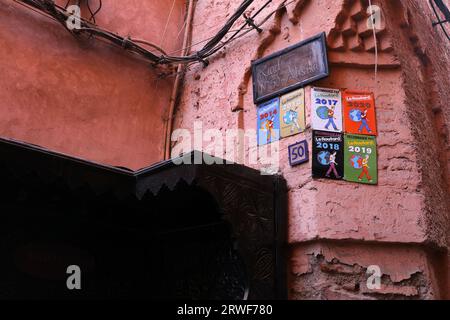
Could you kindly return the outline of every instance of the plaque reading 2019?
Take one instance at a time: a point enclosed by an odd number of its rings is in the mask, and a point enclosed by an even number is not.
[[[252,62],[253,87],[254,103],[258,104],[262,102],[281,95],[299,88],[329,75],[326,47],[325,34],[323,33],[256,61]]]

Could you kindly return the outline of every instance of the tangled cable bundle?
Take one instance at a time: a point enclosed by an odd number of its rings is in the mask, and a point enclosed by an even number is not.
[[[64,7],[55,4],[53,0],[14,0],[51,17],[57,21],[68,31],[78,37],[85,35],[89,37],[95,37],[107,41],[123,48],[129,52],[140,56],[150,61],[154,64],[159,65],[201,63],[208,65],[207,59],[231,42],[253,30],[262,31],[258,28],[263,24],[278,10],[282,7],[287,5],[285,0],[278,9],[272,12],[257,25],[253,19],[263,11],[273,0],[268,0],[257,12],[250,17],[246,16],[245,12],[255,0],[244,0],[233,14],[219,31],[211,38],[207,42],[201,49],[186,56],[174,56],[168,54],[158,46],[149,42],[128,37],[123,37],[117,34],[99,27],[95,23],[95,16],[101,8],[102,4],[101,1],[97,10],[93,11],[90,6],[88,7],[91,14],[89,21],[80,17],[80,27],[72,30],[68,28],[67,23],[68,19],[73,18],[72,14],[66,9],[69,3]],[[246,22],[236,30],[230,31],[237,21],[242,15]],[[231,33],[229,37],[226,36]]]

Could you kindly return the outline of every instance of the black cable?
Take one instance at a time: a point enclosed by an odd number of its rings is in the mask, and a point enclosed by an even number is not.
[[[245,10],[254,0],[244,0],[237,11],[227,22],[220,32],[199,51],[194,55],[186,57],[178,57],[158,56],[152,53],[130,40],[108,31],[97,27],[93,24],[83,19],[80,19],[80,29],[69,30],[66,21],[70,18],[70,14],[63,8],[58,6],[51,0],[18,0],[53,17],[66,29],[72,33],[79,36],[85,33],[103,38],[115,44],[123,47],[128,51],[141,55],[149,59],[153,62],[158,64],[181,63],[187,63],[193,61],[204,61],[208,54],[226,34],[226,33]]]
[[[90,0],[86,0],[88,9],[91,15],[89,19],[89,21],[91,21],[95,24],[96,24],[96,20],[95,17],[100,10],[101,10],[102,6],[102,0],[99,0],[99,6],[94,12],[92,9],[90,5]]]
[[[434,1],[439,8],[442,13],[443,13],[445,17],[447,22],[450,22],[450,11],[447,6],[446,6],[442,0],[434,0]]]
[[[248,20],[246,24],[245,24],[239,29],[236,32],[231,35],[231,37],[217,47],[210,53],[211,55],[219,51],[220,50],[235,39],[237,35],[241,33],[248,23]],[[257,15],[259,15],[265,7],[266,8],[272,1],[273,0],[268,0],[256,13],[249,18],[249,20],[253,22]],[[254,25],[254,26],[257,31],[260,30],[258,25]]]
[[[273,0],[268,0],[258,11],[250,17],[247,17],[244,24],[239,28],[227,39],[223,41],[238,19],[243,16],[245,12],[255,0],[244,0],[230,18],[226,22],[222,28],[199,50],[187,56],[178,56],[166,55],[162,49],[155,45],[147,43],[147,45],[157,50],[159,54],[156,54],[139,45],[138,42],[145,44],[146,42],[122,37],[112,32],[100,28],[95,25],[95,15],[102,9],[102,0],[99,0],[99,6],[94,12],[90,6],[89,0],[87,2],[91,17],[89,20],[80,18],[80,29],[69,30],[66,22],[71,17],[70,13],[66,11],[65,7],[61,7],[55,4],[53,0],[16,0],[14,1],[21,2],[50,16],[60,23],[63,27],[74,35],[78,37],[85,35],[89,37],[94,36],[123,48],[128,52],[143,57],[155,64],[191,64],[195,62],[200,62],[206,65],[208,64],[207,59],[231,42],[253,30],[258,30],[260,26],[264,23],[278,10],[288,5],[285,1],[274,11],[267,16],[257,25],[254,20]]]
[[[433,23],[433,26],[440,25],[445,35],[450,42],[450,36],[444,26],[444,23],[449,23],[450,21],[450,13],[449,9],[445,6],[441,0],[429,0],[432,8],[438,21],[435,23]],[[438,5],[443,14],[444,14],[446,21],[441,21],[441,19],[436,9],[435,4]]]

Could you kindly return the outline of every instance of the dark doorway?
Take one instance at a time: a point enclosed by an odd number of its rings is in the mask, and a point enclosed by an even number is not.
[[[0,228],[1,240],[0,253],[4,261],[0,266],[2,277],[0,293],[9,298],[42,298],[61,299],[84,298],[153,298],[214,299],[242,299],[246,297],[248,283],[244,264],[234,246],[230,224],[222,220],[216,204],[208,193],[198,188],[181,185],[173,191],[164,190],[157,196],[147,196],[138,204],[132,200],[120,201],[111,196],[93,197],[82,191],[69,193],[61,185],[55,184],[52,189],[53,199],[49,205],[42,194],[51,190],[36,190],[27,195],[22,192],[8,199],[8,203],[16,203],[13,211],[3,217]],[[70,265],[78,265],[82,272],[82,290],[67,290],[66,281],[69,275],[65,272]],[[7,211],[2,205],[2,213]]]
[[[3,169],[0,174],[0,252],[3,262],[0,266],[0,298],[19,299],[135,299],[257,299],[282,298],[285,293],[282,250],[285,234],[277,219],[283,219],[284,195],[277,181],[262,177],[242,166],[208,166],[188,165],[176,166],[168,162],[136,172],[93,164],[28,147],[8,142],[0,145],[4,155],[0,164]],[[67,266],[78,265],[81,271],[81,290],[69,290],[67,286]]]

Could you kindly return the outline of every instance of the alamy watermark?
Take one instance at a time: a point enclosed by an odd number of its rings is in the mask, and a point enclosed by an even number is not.
[[[366,12],[369,16],[368,20],[367,21],[367,27],[368,29],[372,29],[381,30],[382,28],[382,11],[380,7],[376,5],[372,5],[368,7]]]
[[[367,289],[372,290],[381,290],[381,281],[382,275],[381,268],[377,265],[369,265],[365,274],[369,275],[368,280],[367,278],[366,285]],[[66,273],[70,276],[67,278],[66,285],[69,290],[81,290],[81,268],[77,265],[71,265],[67,267]]]
[[[366,285],[369,290],[380,290],[381,288],[381,279],[382,275],[381,268],[377,265],[370,265],[372,266],[368,266],[366,273],[370,275],[367,280]]]
[[[67,267],[66,273],[70,276],[67,278],[66,285],[69,290],[81,290],[81,269],[79,266],[75,265],[71,265]]]
[[[81,29],[81,8],[77,5],[72,5],[67,7],[66,11],[70,14],[67,20],[66,21],[66,25],[69,30],[77,30]]]
[[[258,146],[258,135],[256,130],[228,129],[223,131],[218,129],[203,129],[203,123],[200,121],[195,121],[193,130],[183,129],[176,129],[172,134],[171,140],[176,143],[172,150],[173,162],[178,165],[183,164],[209,164],[229,164],[236,163],[260,169],[261,173],[267,175],[275,174],[279,172],[280,157],[279,148],[279,141],[275,141],[269,144]],[[192,161],[191,156],[179,157],[177,156],[189,154],[193,150],[200,151],[204,154],[197,153]],[[260,130],[260,136],[266,136],[265,130]]]

